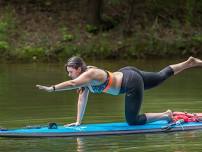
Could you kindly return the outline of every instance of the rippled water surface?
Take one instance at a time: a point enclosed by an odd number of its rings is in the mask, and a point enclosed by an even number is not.
[[[58,83],[68,79],[64,69],[63,64],[0,64],[0,127],[12,128],[30,125],[45,124],[51,122],[56,122],[61,124],[74,122],[76,117],[77,95],[75,91],[70,91],[50,93],[40,91],[35,88],[35,84],[49,85]],[[89,152],[100,151],[139,151],[143,152],[150,151],[166,151],[177,152],[202,151],[202,131],[191,131],[187,132],[168,133],[156,134],[123,135],[109,136],[102,136],[75,138],[53,138],[31,139],[12,139],[0,138],[0,151],[14,152],[22,151],[39,152],[50,151],[85,151]],[[161,112],[168,109],[192,112],[202,112],[202,68],[195,68],[183,72],[176,76],[171,78],[160,86],[151,90],[145,91],[144,101],[142,107],[142,112]],[[92,123],[115,122],[124,121],[124,96],[113,96],[105,94],[99,95],[90,94],[88,103],[83,123]],[[175,60],[163,60],[131,61],[92,61],[89,63],[111,71],[115,71],[124,66],[129,65],[135,66],[143,70],[152,71],[157,71],[170,64],[180,62]]]

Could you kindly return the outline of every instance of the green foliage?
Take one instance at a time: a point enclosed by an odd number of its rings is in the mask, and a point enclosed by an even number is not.
[[[67,59],[65,58],[70,57],[78,53],[78,47],[72,44],[69,44],[62,46],[61,51],[58,55],[59,58],[62,59]]]
[[[0,50],[7,50],[9,48],[9,44],[5,41],[0,41]]]
[[[66,41],[72,41],[74,39],[73,35],[69,34],[64,34],[63,36],[63,40]]]
[[[7,32],[8,27],[8,23],[2,20],[0,22],[0,31],[1,35],[0,36],[1,36]],[[1,38],[2,40],[2,37]]]
[[[195,0],[186,0],[186,12],[187,12],[185,16],[185,21],[187,25],[191,25],[193,22],[193,12]]]
[[[85,28],[87,32],[92,33],[94,34],[98,32],[98,27],[97,27],[93,25],[87,24]]]
[[[68,32],[68,28],[66,27],[65,27],[61,28],[61,29],[63,41],[73,41],[74,40],[74,36]]]
[[[202,16],[202,2],[195,0],[185,0],[181,1],[171,0],[165,0],[135,1],[129,0],[125,1],[117,0],[110,0],[104,1],[101,24],[96,26],[87,24],[79,14],[81,10],[76,7],[67,7],[70,6],[78,6],[78,1],[65,1],[61,4],[56,1],[50,0],[31,2],[24,2],[22,8],[28,12],[23,15],[19,15],[18,7],[14,5],[15,4],[8,0],[8,6],[4,7],[0,6],[0,49],[1,57],[6,57],[11,56],[18,59],[27,61],[40,60],[45,60],[52,61],[52,59],[59,60],[63,60],[73,55],[79,55],[83,57],[106,58],[119,58],[132,57],[143,58],[153,56],[158,56],[163,57],[180,55],[201,54],[202,45],[202,36],[201,32]],[[125,28],[131,28],[130,36],[123,33]],[[133,12],[131,5],[134,4]],[[132,19],[128,20],[129,15]],[[48,31],[54,31],[53,33]]]
[[[18,55],[21,59],[28,60],[35,60],[43,58],[45,55],[45,49],[42,47],[35,47],[28,45],[27,46],[23,46],[25,47],[19,49],[18,51]]]
[[[15,21],[13,15],[11,11],[11,8],[6,8],[5,14],[3,14],[3,15],[0,19],[0,39],[4,39],[7,38],[8,34],[9,34],[9,30],[13,30],[11,29],[15,28]]]
[[[0,41],[0,57],[4,57],[3,56],[8,54],[9,50],[9,46],[10,47],[8,43],[5,41]]]
[[[92,40],[85,44],[83,44],[80,46],[79,53],[82,56],[87,57],[100,58],[98,59],[111,58],[109,57],[113,56],[113,50],[112,52],[113,46],[111,43],[110,39],[106,33],[103,33],[98,35],[93,38],[92,39]]]
[[[0,18],[0,57],[7,57],[9,56],[11,51],[11,47],[9,41],[10,37],[13,32],[13,30],[15,27],[15,21],[12,13],[11,8],[7,7],[5,8],[5,12]]]
[[[107,31],[114,28],[115,27],[119,24],[119,21],[114,19],[115,18],[113,18],[109,16],[103,15],[103,20],[102,29],[103,31]]]
[[[196,34],[198,35],[194,35],[192,38],[193,41],[196,42],[201,43],[202,45],[202,34]]]

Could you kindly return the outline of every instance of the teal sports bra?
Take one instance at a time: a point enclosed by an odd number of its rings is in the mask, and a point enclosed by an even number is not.
[[[105,82],[99,85],[93,86],[91,86],[92,89],[94,93],[99,93],[106,92],[108,89],[107,88],[109,84],[110,80],[110,74],[107,70],[106,72],[107,74],[107,78]]]

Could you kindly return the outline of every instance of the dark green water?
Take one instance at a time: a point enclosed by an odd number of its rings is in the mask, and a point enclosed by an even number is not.
[[[28,125],[46,124],[50,122],[56,122],[61,124],[75,122],[76,116],[77,94],[73,91],[50,93],[40,91],[35,88],[35,84],[55,84],[68,79],[64,70],[63,64],[0,64],[0,126],[11,128],[20,127]],[[184,132],[160,134],[127,135],[113,136],[88,137],[76,138],[67,138],[23,139],[10,139],[0,138],[0,151],[16,152],[21,151],[39,152],[50,151],[85,151],[89,152],[100,151],[168,151],[177,152],[202,151],[202,131],[192,131],[190,132]],[[144,102],[142,108],[142,112],[161,112],[168,109],[192,112],[202,112],[202,68],[190,69],[168,80],[160,86],[151,90],[145,91]],[[90,94],[89,100],[84,118],[83,123],[88,123],[111,122],[124,121],[124,96],[98,95]],[[117,62],[113,61],[92,61],[91,64],[113,71],[117,70],[122,67],[128,65],[132,65],[148,71],[157,71],[169,64],[176,63],[179,61],[163,60],[154,61],[150,60],[148,61],[121,61]]]

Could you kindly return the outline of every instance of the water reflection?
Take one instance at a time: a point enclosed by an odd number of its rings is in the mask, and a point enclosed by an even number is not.
[[[156,134],[126,135],[110,136],[88,137],[77,137],[76,140],[77,144],[77,148],[76,151],[78,152],[95,151],[104,151],[110,149],[110,151],[136,151],[134,150],[141,151],[158,151],[181,152],[179,151],[187,152],[191,150],[200,148],[201,136],[201,132],[199,131],[190,131],[186,132],[164,133]]]
[[[86,139],[79,137],[77,139],[76,137],[77,145],[77,152],[84,152],[85,147],[85,143],[84,140]]]

